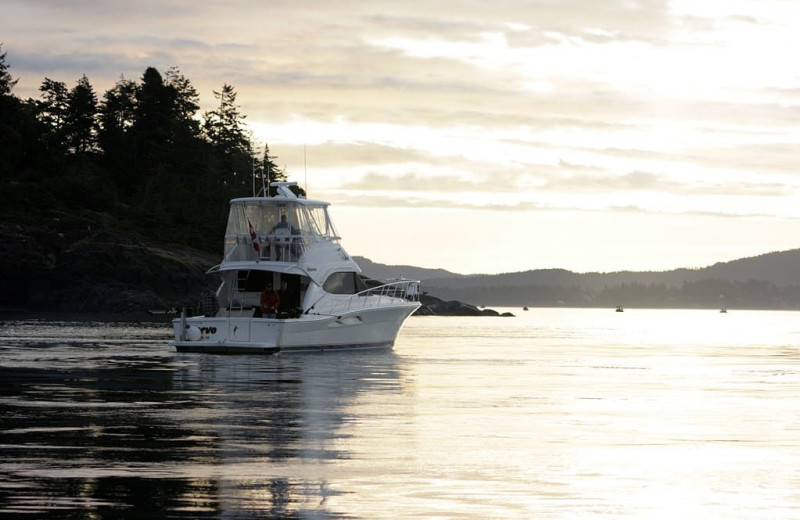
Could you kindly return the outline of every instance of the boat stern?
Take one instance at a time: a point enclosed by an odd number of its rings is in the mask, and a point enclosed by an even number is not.
[[[280,321],[248,318],[208,317],[195,317],[187,318],[183,316],[172,321],[174,336],[174,340],[168,343],[180,352],[236,353],[240,352],[263,353],[274,353],[280,350],[280,341],[283,330],[283,325]]]

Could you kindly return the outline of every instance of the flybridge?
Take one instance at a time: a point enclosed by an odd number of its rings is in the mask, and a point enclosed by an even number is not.
[[[337,242],[339,238],[327,210],[328,202],[315,201],[298,197],[288,188],[297,183],[277,182],[270,185],[277,188],[277,195],[270,197],[257,197],[232,199],[225,237],[224,257],[226,261],[239,261],[252,260],[294,262],[298,262],[312,243],[322,241]]]

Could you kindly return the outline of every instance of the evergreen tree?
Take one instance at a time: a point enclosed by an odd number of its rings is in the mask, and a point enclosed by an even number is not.
[[[175,113],[175,118],[179,123],[179,129],[186,132],[190,135],[195,136],[199,134],[200,126],[199,121],[194,117],[199,109],[199,95],[197,91],[188,79],[182,75],[177,67],[171,67],[165,74],[165,83],[174,90],[175,95],[173,108]]]
[[[172,187],[169,156],[172,149],[172,138],[171,125],[174,90],[165,84],[161,75],[155,67],[148,67],[143,74],[141,82],[136,89],[133,127],[130,132],[134,149],[132,168],[128,168],[131,201],[143,224],[155,227],[168,221],[169,204],[165,192]]]
[[[251,149],[251,141],[243,123],[245,116],[239,111],[239,107],[236,103],[236,92],[232,86],[225,84],[220,92],[214,91],[214,95],[219,101],[219,108],[205,113],[203,130],[205,136],[212,148],[212,168],[219,172],[210,179],[214,187],[227,196],[240,195],[251,188],[251,174],[253,166],[253,155]]]
[[[243,122],[246,116],[242,115],[236,102],[236,92],[232,86],[225,84],[222,90],[212,92],[219,101],[219,107],[215,110],[206,112],[204,130],[206,136],[212,145],[229,154],[240,153],[250,154],[250,141],[246,133]]]
[[[44,127],[43,140],[47,148],[53,151],[59,151],[65,149],[65,127],[67,114],[69,108],[68,104],[69,92],[65,82],[56,81],[46,77],[39,89],[42,98],[36,102],[36,111],[38,119]]]
[[[133,191],[132,187],[136,177],[132,172],[134,167],[135,145],[131,130],[135,121],[136,93],[137,87],[136,83],[121,76],[114,86],[104,93],[103,100],[100,105],[98,143],[103,153],[100,159],[115,183],[117,194],[121,199],[127,201]]]
[[[171,116],[171,136],[174,155],[178,160],[174,161],[172,167],[175,173],[181,178],[180,182],[185,185],[195,184],[197,175],[203,168],[203,159],[205,143],[201,136],[201,128],[197,113],[199,109],[199,95],[188,79],[181,74],[177,67],[171,67],[165,75],[165,84],[172,89],[174,95]]]
[[[67,99],[66,132],[66,137],[70,150],[74,153],[83,153],[95,149],[97,144],[98,116],[97,97],[87,77],[84,75],[69,93]]]
[[[164,75],[165,84],[173,90],[174,94],[172,109],[172,149],[174,153],[170,164],[172,182],[179,186],[184,195],[180,200],[171,202],[172,217],[176,225],[185,228],[189,226],[194,228],[197,218],[214,222],[221,220],[216,213],[225,205],[219,198],[220,194],[212,182],[206,180],[215,176],[209,169],[208,160],[210,153],[209,146],[201,134],[201,124],[197,115],[199,108],[199,95],[189,79],[182,75],[177,67],[171,67]],[[196,235],[193,241],[207,240],[212,233]]]
[[[13,79],[9,71],[9,66],[6,62],[7,53],[2,51],[2,44],[0,44],[0,96],[5,96],[10,95],[12,90],[17,83],[19,79]]]
[[[29,115],[22,104],[11,92],[18,80],[12,78],[6,59],[7,53],[2,52],[2,44],[0,44],[0,181],[9,180],[16,173],[14,169],[23,159],[27,155],[32,155],[30,142],[35,141],[35,123]],[[15,197],[10,192],[10,186],[5,186],[1,189],[7,197]],[[34,135],[34,139],[25,139],[30,134]]]
[[[133,125],[135,116],[136,98],[136,92],[137,86],[135,82],[125,79],[123,75],[117,82],[113,88],[105,92],[103,101],[100,110],[101,144],[106,137],[115,138],[125,134]]]
[[[278,182],[286,180],[286,173],[273,161],[278,157],[270,155],[269,145],[265,144],[260,166],[269,182]]]
[[[191,140],[199,137],[199,122],[194,118],[199,106],[199,96],[189,81],[173,66],[164,77],[153,67],[149,67],[144,73],[141,83],[136,90],[133,130],[140,148],[141,158],[147,167],[154,162],[158,163],[188,153],[185,148]],[[180,161],[172,161],[171,167],[180,168]]]
[[[139,157],[143,167],[148,168],[158,163],[163,158],[171,143],[171,129],[172,109],[174,105],[175,94],[173,89],[165,84],[161,75],[155,67],[148,67],[143,75],[141,83],[137,89],[136,96],[135,116],[133,128],[138,147]]]

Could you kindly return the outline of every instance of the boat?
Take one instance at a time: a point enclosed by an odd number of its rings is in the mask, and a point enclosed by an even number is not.
[[[298,196],[292,190],[296,182],[273,182],[255,196],[231,200],[222,261],[207,272],[221,277],[216,293],[219,309],[213,316],[187,316],[186,309],[173,321],[174,339],[169,344],[180,352],[231,353],[256,353],[311,352],[393,347],[397,335],[405,320],[420,307],[420,281],[402,278],[384,283],[364,276],[359,266],[342,246],[328,211],[329,203]],[[261,294],[269,282],[277,289],[283,282],[295,296],[295,306],[274,314],[262,315]]]
[[[622,306],[617,306],[615,310],[615,312],[624,312],[624,310]]]
[[[149,309],[147,310],[148,314],[153,315],[176,315],[179,313],[176,309],[172,308],[170,309]]]

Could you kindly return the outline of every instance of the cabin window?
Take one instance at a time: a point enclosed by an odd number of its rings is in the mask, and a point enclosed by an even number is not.
[[[326,292],[334,294],[355,294],[355,288],[353,275],[356,273],[333,273],[324,281],[323,288]]]
[[[330,275],[324,282],[322,287],[326,292],[334,294],[355,294],[368,289],[359,274],[354,272],[338,272]]]
[[[313,226],[314,233],[325,237],[336,238],[336,232],[331,221],[330,220],[325,207],[308,207],[308,217]]]

